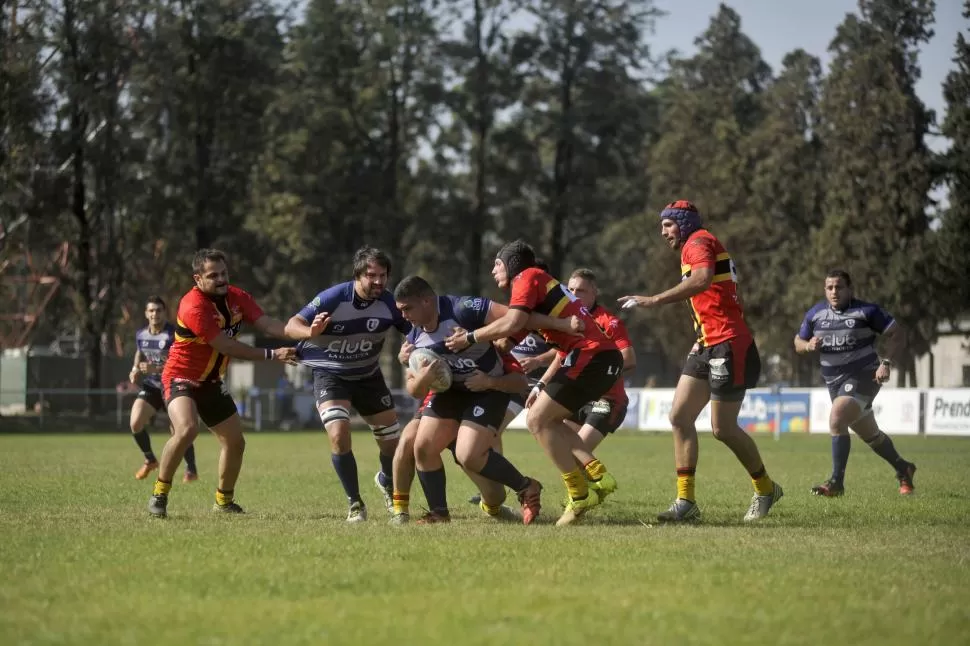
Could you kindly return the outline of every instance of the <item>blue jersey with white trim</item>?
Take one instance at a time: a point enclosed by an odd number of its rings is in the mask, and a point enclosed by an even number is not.
[[[806,313],[798,333],[799,338],[808,341],[817,336],[821,339],[819,347],[822,377],[827,385],[837,385],[854,376],[878,368],[879,360],[875,347],[876,335],[885,333],[895,322],[892,316],[876,304],[853,299],[843,310],[835,310],[824,300],[816,304]]]
[[[546,341],[542,335],[536,332],[529,332],[527,336],[511,350],[512,356],[518,360],[525,358],[529,358],[536,357],[543,354],[549,350],[551,346]]]
[[[363,300],[355,293],[353,280],[330,287],[319,293],[314,299],[298,312],[298,316],[309,324],[319,313],[328,312],[331,319],[323,334],[310,340],[301,341],[297,347],[299,362],[346,379],[361,379],[374,374],[379,368],[379,358],[389,329],[393,327],[406,335],[411,329],[411,325],[403,317],[397,308],[392,295],[386,290],[375,300]]]
[[[135,336],[136,346],[145,361],[159,369],[158,374],[148,374],[143,376],[141,385],[161,389],[161,370],[168,356],[169,351],[174,342],[175,332],[175,326],[170,323],[166,323],[159,332],[153,334],[148,326],[137,331]]]
[[[419,327],[414,327],[408,336],[408,341],[418,348],[427,348],[439,355],[450,367],[453,375],[451,390],[469,391],[463,382],[477,370],[481,371],[490,376],[500,376],[504,374],[502,359],[491,342],[482,342],[476,343],[461,351],[456,353],[448,349],[444,342],[459,327],[467,331],[473,331],[485,326],[491,303],[490,299],[471,296],[455,296],[445,295],[438,297],[438,324],[434,331],[428,332]]]

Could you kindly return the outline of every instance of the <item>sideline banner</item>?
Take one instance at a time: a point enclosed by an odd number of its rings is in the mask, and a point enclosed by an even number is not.
[[[970,389],[928,389],[925,407],[925,434],[930,435],[947,435],[970,436]]]
[[[739,416],[738,423],[746,432],[775,432],[776,425],[780,425],[780,432],[794,432],[805,433],[809,431],[810,392],[792,392],[788,391],[780,393],[749,391],[746,395]]]

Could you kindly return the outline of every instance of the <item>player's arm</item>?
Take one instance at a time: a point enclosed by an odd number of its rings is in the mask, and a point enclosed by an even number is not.
[[[405,387],[408,393],[416,399],[423,400],[430,391],[430,387],[434,380],[434,372],[439,360],[435,360],[423,366],[417,371],[409,369],[407,370]]]
[[[624,362],[621,373],[621,377],[634,373],[636,369],[637,361],[635,351],[631,345],[620,350]]]
[[[511,372],[498,376],[490,376],[478,370],[463,383],[472,391],[477,392],[489,390],[512,394],[519,394],[524,392],[528,387],[528,380],[524,374],[519,372]]]
[[[136,348],[136,351],[134,355],[133,364],[131,369],[129,373],[129,381],[134,384],[140,371],[139,365],[141,362],[142,354],[139,348]]]
[[[281,338],[285,338],[299,341],[308,339],[323,333],[330,324],[330,315],[328,311],[324,311],[328,306],[327,302],[330,300],[328,290],[319,294],[288,320],[283,327]]]
[[[231,338],[220,330],[219,334],[207,340],[208,344],[218,352],[233,358],[251,361],[280,361],[287,362],[295,360],[296,356],[295,348],[283,348],[271,349],[254,347]]]
[[[905,340],[905,336],[897,322],[892,321],[884,330],[881,334],[881,341],[882,351],[880,354],[884,361],[889,361],[888,365],[890,368],[893,364],[901,359],[901,352],[903,348]]]
[[[582,332],[583,325],[579,317],[557,318],[542,314],[533,311],[529,313],[524,329],[537,330],[542,329],[559,331],[568,334],[577,334]],[[489,324],[507,315],[510,310],[508,306],[491,301],[485,323]],[[476,341],[479,335],[476,331]]]
[[[813,320],[815,309],[814,307],[806,313],[798,332],[794,338],[794,347],[797,353],[802,354],[806,354],[815,351],[820,343],[820,339],[814,336],[814,329]]]
[[[291,362],[296,359],[296,348],[263,349],[254,347],[231,338],[215,323],[208,306],[199,302],[188,305],[183,313],[180,306],[179,317],[189,330],[218,352],[233,358],[251,361],[272,360]],[[255,323],[263,314],[251,298],[242,301],[244,320]]]
[[[708,289],[712,285],[714,274],[714,265],[691,266],[691,275],[674,287],[656,295],[648,296],[631,295],[619,297],[618,302],[623,305],[623,309],[628,309],[636,306],[648,307],[666,304],[686,300]]]

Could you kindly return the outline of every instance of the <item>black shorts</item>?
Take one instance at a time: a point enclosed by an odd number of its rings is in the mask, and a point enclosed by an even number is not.
[[[237,407],[224,382],[200,382],[184,379],[174,378],[163,384],[165,393],[165,401],[168,406],[175,398],[186,396],[194,399],[199,417],[206,426],[211,428],[225,421],[237,413]]]
[[[576,414],[585,404],[599,399],[612,388],[619,377],[623,366],[623,358],[619,350],[614,349],[594,351],[575,349],[566,354],[561,366],[545,389],[548,396],[571,412]]]
[[[496,391],[472,392],[452,390],[434,394],[423,411],[423,417],[472,422],[497,432],[500,427],[506,413],[510,398],[509,394]]]
[[[511,412],[515,415],[518,415],[521,411],[525,409],[526,396],[518,394],[514,395],[511,395],[507,410]]]
[[[875,369],[852,375],[840,381],[827,385],[832,402],[838,397],[850,397],[858,401],[865,412],[871,410],[873,401],[881,388],[881,384],[875,381]]]
[[[360,379],[346,379],[323,370],[317,369],[313,371],[314,392],[317,405],[330,401],[341,400],[350,402],[352,407],[363,417],[373,416],[394,408],[393,398],[380,369],[370,376]]]
[[[717,401],[743,401],[746,390],[756,386],[761,374],[761,361],[759,353],[753,338],[736,338],[708,347],[702,347],[696,352],[691,352],[688,356],[681,374],[708,381],[711,392],[711,399]]]
[[[163,409],[165,405],[164,397],[160,388],[150,385],[143,385],[136,398],[147,402],[156,412]]]
[[[589,425],[605,436],[617,430],[624,420],[627,412],[628,400],[618,403],[606,398],[601,399],[588,403],[568,419],[581,425]]]

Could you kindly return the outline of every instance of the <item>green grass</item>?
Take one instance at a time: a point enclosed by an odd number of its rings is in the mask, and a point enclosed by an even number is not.
[[[532,439],[520,433],[507,435],[507,454],[547,485],[541,526],[492,524],[465,502],[472,487],[447,461],[454,522],[448,526],[390,528],[371,480],[377,464],[375,447],[366,434],[354,435],[362,483],[372,520],[358,527],[344,524],[346,507],[322,433],[251,435],[236,499],[249,511],[244,517],[211,516],[217,443],[209,436],[197,442],[202,480],[173,488],[168,520],[150,520],[145,510],[152,483],[132,480],[140,455],[126,435],[0,435],[0,642],[7,644],[435,644],[486,645],[797,644],[908,645],[965,643],[970,632],[970,502],[965,481],[970,469],[970,442],[959,439],[896,438],[900,451],[919,465],[915,497],[900,498],[891,469],[856,439],[844,499],[813,499],[808,490],[830,468],[828,437],[758,437],[770,473],[784,485],[787,495],[759,526],[740,522],[751,496],[751,483],[728,450],[703,434],[697,493],[706,521],[697,527],[660,527],[651,520],[674,496],[670,435],[623,435],[610,438],[598,454],[620,480],[620,490],[581,527],[554,528],[562,484]],[[416,484],[413,509],[424,500]],[[158,450],[165,436],[152,436]]]

